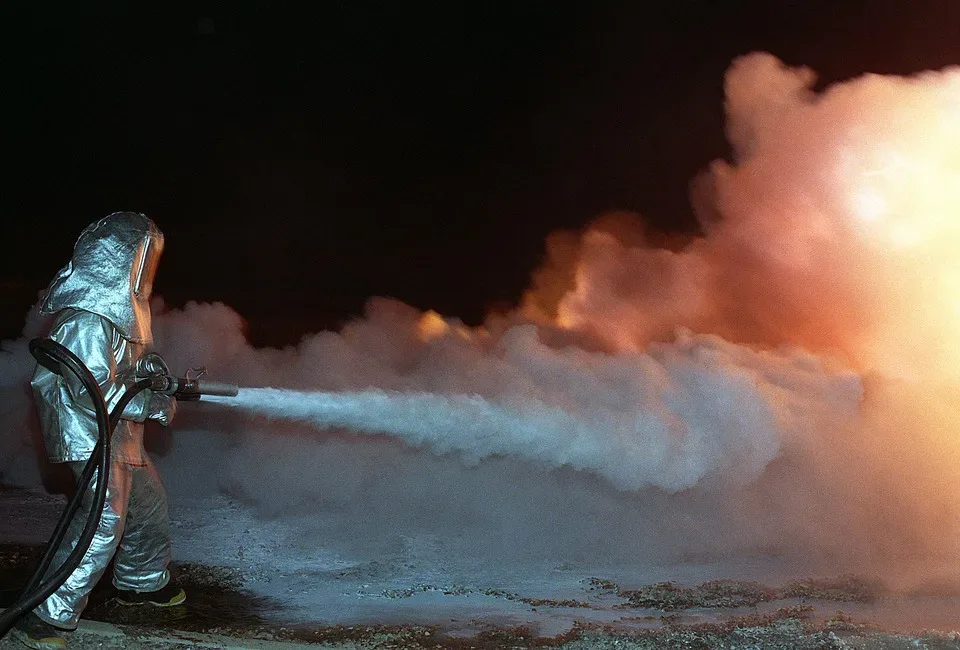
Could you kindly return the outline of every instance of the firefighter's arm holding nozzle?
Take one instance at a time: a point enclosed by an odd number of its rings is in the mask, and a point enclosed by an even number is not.
[[[110,322],[96,314],[78,310],[66,310],[54,325],[50,337],[68,348],[82,359],[99,385],[108,408],[112,409],[125,392],[137,379],[159,373],[168,374],[167,365],[158,353],[151,352],[138,359],[132,366],[122,361],[130,357],[123,348],[133,345],[119,334]],[[176,398],[149,390],[144,390],[129,403],[122,414],[122,419],[135,422],[155,421],[166,427],[172,422],[177,410]],[[70,373],[65,373],[61,379],[71,402],[93,417],[94,413],[91,399],[79,379]]]

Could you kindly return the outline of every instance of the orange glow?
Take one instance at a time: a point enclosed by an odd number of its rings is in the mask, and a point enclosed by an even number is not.
[[[450,331],[450,327],[440,314],[432,310],[428,310],[418,319],[417,328],[418,337],[421,341],[426,342],[442,337]]]
[[[771,57],[755,56],[736,62],[726,78],[728,125],[737,164],[715,161],[706,174],[713,192],[711,209],[723,217],[719,222],[705,224],[706,234],[679,252],[662,250],[592,227],[581,236],[574,254],[566,253],[573,271],[556,270],[527,296],[527,315],[567,329],[590,333],[615,350],[641,350],[652,340],[671,339],[677,326],[720,335],[735,342],[764,346],[791,344],[839,358],[861,370],[912,378],[933,373],[940,379],[960,380],[960,69],[905,79],[868,75],[827,89],[819,97],[807,89],[814,79],[810,70],[790,70]],[[546,287],[554,287],[570,277],[558,298],[545,300]]]
[[[453,333],[461,339],[467,341],[472,340],[476,334],[483,335],[482,327],[472,330],[455,319],[452,324],[440,314],[432,310],[428,310],[421,315],[417,322],[417,335],[422,342],[427,343]]]

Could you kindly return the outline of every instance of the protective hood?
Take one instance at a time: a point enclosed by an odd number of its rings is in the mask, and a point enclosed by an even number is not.
[[[116,212],[87,227],[77,240],[71,261],[56,275],[48,288],[41,305],[41,312],[49,314],[70,308],[92,312],[109,320],[127,340],[149,344],[152,338],[149,302],[157,266],[163,247],[163,235],[154,223],[143,214],[128,212]]]

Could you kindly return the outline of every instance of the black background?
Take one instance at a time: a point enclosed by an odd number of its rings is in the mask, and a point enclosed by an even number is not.
[[[0,337],[17,336],[29,306],[68,256],[82,227],[115,209],[146,212],[168,236],[156,288],[170,303],[223,300],[247,318],[254,342],[280,346],[357,314],[370,295],[386,295],[476,323],[490,307],[515,303],[542,256],[544,237],[554,229],[579,227],[604,210],[636,210],[662,230],[691,232],[697,229],[687,200],[687,182],[709,160],[726,155],[722,109],[722,75],[733,57],[755,50],[770,51],[790,64],[809,65],[820,73],[821,84],[866,72],[908,73],[960,62],[960,3],[950,0],[903,2],[832,1],[780,2],[679,0],[672,2],[434,2],[200,3],[4,3],[1,9],[5,167],[0,195],[3,245],[0,251]]]

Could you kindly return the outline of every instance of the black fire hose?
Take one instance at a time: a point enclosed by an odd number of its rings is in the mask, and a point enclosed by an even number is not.
[[[29,349],[38,362],[52,372],[62,376],[66,370],[78,378],[91,398],[99,433],[98,440],[78,482],[76,491],[64,511],[36,569],[15,603],[0,614],[0,639],[6,636],[17,620],[37,607],[60,587],[80,564],[98,528],[106,497],[111,456],[110,441],[113,430],[125,408],[134,397],[151,386],[151,378],[139,380],[123,394],[113,411],[109,414],[100,388],[92,374],[79,358],[63,345],[49,339],[35,339],[29,342]],[[96,471],[98,479],[89,513],[77,545],[59,568],[44,581],[43,578],[72,521],[93,478]]]

